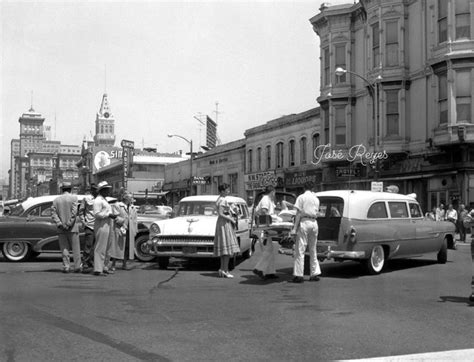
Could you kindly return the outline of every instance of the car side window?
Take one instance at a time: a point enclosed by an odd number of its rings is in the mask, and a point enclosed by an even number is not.
[[[41,208],[41,217],[51,217],[52,215],[52,204],[48,204],[46,205],[42,205]]]
[[[385,202],[377,202],[373,204],[372,204],[369,209],[367,214],[367,218],[388,218],[388,215],[386,207]]]
[[[40,212],[41,206],[39,205],[31,209],[27,212],[27,216],[40,216]]]
[[[406,202],[394,202],[392,201],[388,203],[389,205],[390,214],[392,218],[408,218],[408,213],[407,206]]]
[[[412,218],[421,218],[423,215],[421,211],[420,206],[416,203],[409,203],[410,213]]]

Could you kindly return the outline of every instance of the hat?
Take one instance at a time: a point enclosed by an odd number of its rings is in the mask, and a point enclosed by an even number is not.
[[[69,182],[63,182],[61,186],[61,189],[72,189],[72,184]]]
[[[118,199],[113,197],[106,197],[106,201],[109,203],[113,203],[118,201]]]
[[[105,181],[102,181],[97,184],[97,191],[99,191],[105,188],[111,188],[112,186],[107,183],[109,182]]]
[[[399,190],[398,186],[394,185],[390,185],[386,187],[386,191],[389,192],[394,193],[398,193],[399,191]]]

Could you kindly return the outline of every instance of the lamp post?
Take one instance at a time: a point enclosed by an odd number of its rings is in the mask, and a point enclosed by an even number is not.
[[[168,134],[168,137],[176,137],[180,138],[188,143],[190,147],[190,172],[189,189],[189,193],[190,197],[192,195],[193,179],[192,175],[193,155],[193,144],[192,140],[188,140],[188,139],[182,136],[174,134]]]
[[[378,93],[378,82],[382,79],[381,75],[377,76],[376,81],[372,83],[365,77],[359,74],[345,69],[341,67],[337,67],[335,71],[336,76],[341,76],[347,73],[351,74],[365,81],[371,90],[371,95],[373,99],[374,107],[373,113],[374,133],[374,151],[375,153],[379,152],[379,117],[378,112],[379,114]],[[375,169],[376,180],[378,180],[378,158],[376,161],[376,171]]]

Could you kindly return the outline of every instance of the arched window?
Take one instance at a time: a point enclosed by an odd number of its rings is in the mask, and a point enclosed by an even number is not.
[[[317,133],[312,136],[312,158],[313,162],[316,162],[315,153],[317,148],[320,144],[320,137],[319,133]]]
[[[278,142],[276,145],[276,168],[282,168],[283,166],[284,155],[283,154],[283,142]]]
[[[252,150],[250,149],[247,154],[248,158],[247,159],[247,171],[248,173],[252,172],[253,167],[252,163],[252,159],[253,155]]]
[[[262,149],[263,148],[259,147],[257,149],[257,171],[262,171]]]
[[[271,147],[272,146],[268,145],[266,147],[266,168],[267,170],[271,169]]]
[[[300,163],[302,164],[306,164],[307,162],[307,139],[306,137],[302,137],[300,140]]]
[[[289,151],[288,149],[289,155],[288,153],[289,159],[289,165],[290,167],[295,165],[295,142],[294,140],[290,140],[289,143]]]

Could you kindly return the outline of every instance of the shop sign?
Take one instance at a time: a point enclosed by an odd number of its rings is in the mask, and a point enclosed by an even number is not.
[[[244,179],[246,190],[259,190],[264,188],[269,185],[278,186],[278,179],[276,176],[274,171],[266,171],[268,172],[253,173],[244,175]]]
[[[211,180],[209,176],[205,177],[200,177],[194,176],[192,179],[192,184],[195,185],[202,185],[211,184]]]
[[[311,161],[315,166],[325,161],[337,161],[360,162],[363,166],[374,165],[379,160],[383,160],[388,158],[388,154],[385,150],[376,152],[371,152],[362,144],[352,146],[348,150],[338,149],[332,149],[330,144],[317,146],[314,152],[314,157],[317,162]]]
[[[360,170],[359,168],[347,167],[336,167],[336,177],[360,177]]]
[[[378,192],[383,192],[383,182],[379,182],[373,181],[371,183],[371,191]]]
[[[121,160],[123,156],[123,151],[121,148],[111,147],[94,147],[93,164],[93,173],[95,173],[102,168],[110,165],[110,164]]]
[[[301,171],[297,172],[285,173],[284,178],[284,183],[285,187],[290,187],[303,186],[306,182],[310,181],[316,184],[322,182],[322,175],[320,170],[308,170],[306,171]]]

